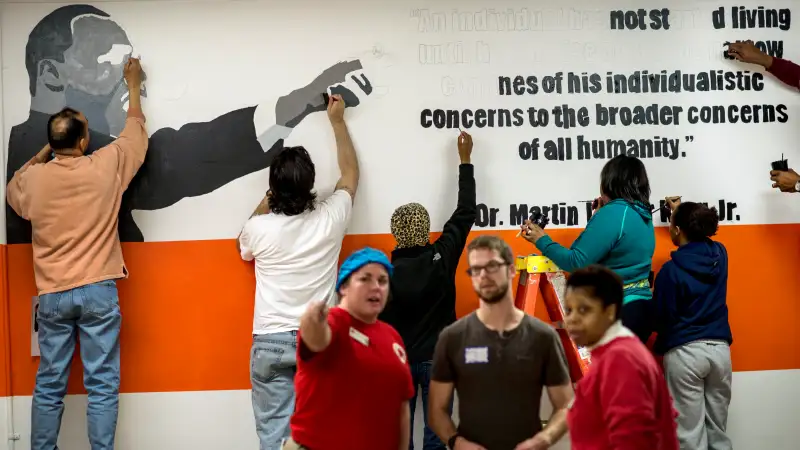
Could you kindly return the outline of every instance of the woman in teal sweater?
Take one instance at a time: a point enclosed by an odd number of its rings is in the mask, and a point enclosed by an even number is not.
[[[544,256],[552,260],[560,269],[569,272],[594,264],[601,264],[616,272],[624,281],[624,297],[621,317],[624,326],[630,329],[645,343],[652,332],[651,303],[652,296],[649,279],[655,246],[654,226],[649,197],[651,193],[645,165],[637,158],[624,155],[619,155],[610,160],[603,168],[601,174],[601,195],[598,208],[590,218],[585,229],[568,249],[555,242],[538,226],[528,220],[522,227],[522,236],[536,246]]]

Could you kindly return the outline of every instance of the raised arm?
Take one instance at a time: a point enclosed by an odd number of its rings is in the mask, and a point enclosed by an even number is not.
[[[288,138],[295,127],[311,114],[324,111],[330,106],[325,103],[322,94],[330,89],[331,93],[339,95],[345,99],[346,107],[356,107],[359,103],[359,97],[349,89],[342,85],[348,81],[348,76],[354,83],[353,88],[362,91],[357,95],[371,95],[373,86],[364,73],[358,77],[354,74],[363,69],[361,61],[357,59],[348,61],[341,61],[329,67],[312,80],[308,85],[298,88],[279,98],[274,105],[268,103],[258,106],[254,113],[253,120],[258,137],[258,141],[265,152],[276,152],[275,145]]]
[[[327,109],[328,115],[334,132],[337,149],[337,159],[341,175],[336,185],[335,189],[343,189],[350,193],[351,198],[354,199],[358,186],[360,174],[359,165],[355,149],[344,119],[345,102],[341,95],[336,94],[329,96]]]
[[[781,58],[773,57],[763,52],[754,45],[753,41],[749,40],[748,41],[733,43],[729,44],[728,54],[739,61],[760,65],[775,76],[779,80],[787,85],[796,89],[800,88],[800,66],[790,61]]]
[[[766,55],[765,62],[762,64],[768,72],[772,73],[776,78],[785,84],[795,89],[800,88],[800,66],[788,60],[773,57]]]
[[[458,152],[460,160],[459,171],[459,185],[457,205],[454,212],[445,224],[441,235],[434,243],[435,250],[443,256],[444,260],[448,261],[453,272],[457,266],[477,214],[476,197],[476,184],[474,174],[474,167],[471,163],[471,156],[473,145],[472,138],[467,132],[462,132],[458,138]]]
[[[527,224],[528,228],[532,228],[533,233],[529,235],[524,235],[525,239],[535,244],[542,254],[553,261],[560,269],[570,272],[599,261],[610,252],[620,235],[622,224],[614,213],[607,206],[599,209],[591,218],[585,229],[573,243],[571,247],[567,248],[554,241],[535,224]]]
[[[113,158],[110,154],[115,153],[116,167],[123,192],[126,190],[144,162],[149,145],[149,139],[145,125],[146,119],[143,112],[141,102],[141,88],[144,75],[139,60],[131,57],[126,64],[124,71],[124,76],[128,87],[129,93],[127,116],[125,126],[119,137],[110,144],[94,153],[93,157],[100,158]]]

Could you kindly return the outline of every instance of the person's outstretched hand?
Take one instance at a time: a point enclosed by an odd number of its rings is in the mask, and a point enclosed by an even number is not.
[[[338,94],[333,94],[329,96],[327,108],[327,113],[330,121],[333,125],[344,122],[344,113],[346,105],[342,96]]]
[[[544,433],[540,432],[532,438],[522,442],[515,447],[515,450],[545,450],[550,448],[551,443],[549,439]]]
[[[681,203],[681,197],[679,196],[669,196],[665,198],[666,205],[667,205],[670,209],[674,214],[675,211]]]
[[[536,224],[530,220],[526,220],[521,226],[520,235],[526,240],[533,244],[537,243],[537,240],[544,236],[545,234],[544,230]]]
[[[140,63],[140,59],[131,57],[126,63],[124,69],[124,78],[129,88],[141,88],[144,77],[144,73]]]
[[[455,442],[454,450],[487,450],[486,448],[480,445],[470,441],[462,437],[458,437]]]
[[[750,40],[747,41],[728,44],[728,54],[737,60],[742,62],[760,65],[764,67],[770,67],[772,62],[772,57],[763,52]]]
[[[778,171],[774,170],[770,172],[771,179],[773,182],[772,187],[780,189],[781,192],[798,192],[797,187],[798,182],[800,182],[800,175],[792,169],[785,171]]]
[[[471,155],[473,147],[473,143],[471,135],[464,131],[459,134],[457,146],[461,164],[471,164]]]
[[[300,322],[313,327],[319,327],[327,323],[327,319],[329,308],[325,301],[319,301],[317,302],[312,302],[307,308],[301,317]]]

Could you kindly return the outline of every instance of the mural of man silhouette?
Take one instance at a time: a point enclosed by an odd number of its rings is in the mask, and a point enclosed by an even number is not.
[[[247,107],[227,113],[208,122],[186,124],[178,129],[163,128],[152,133],[145,162],[123,196],[119,219],[119,235],[123,242],[141,242],[145,238],[133,219],[132,210],[156,210],[170,206],[184,198],[207,194],[234,180],[267,167],[295,126],[312,113],[326,110],[322,95],[329,87],[332,93],[341,94],[349,107],[359,105],[359,97],[343,85],[348,74],[366,96],[372,93],[371,83],[363,74],[359,79],[353,73],[363,68],[359,59],[338,63],[328,68],[310,83],[279,98],[276,104]],[[26,121],[13,127],[9,139],[7,163],[7,179],[47,144],[46,124],[49,116],[68,106],[83,112],[88,119],[90,131],[89,154],[111,142],[122,131],[126,115],[125,104],[128,93],[123,77],[123,67],[134,50],[125,31],[103,11],[90,5],[78,4],[60,7],[43,18],[30,33],[25,52],[31,98],[30,114]],[[31,243],[31,224],[6,206],[8,244]],[[257,108],[274,108],[275,124],[258,135],[254,121]]]

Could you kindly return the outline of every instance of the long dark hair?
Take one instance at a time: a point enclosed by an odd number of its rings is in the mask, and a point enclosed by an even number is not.
[[[601,172],[601,192],[611,200],[618,199],[622,199],[632,203],[639,203],[645,205],[650,205],[649,199],[651,191],[647,174],[644,164],[638,158],[620,154],[606,163]]]
[[[270,166],[269,177],[270,194],[269,199],[270,212],[291,216],[300,214],[308,210],[313,210],[316,194],[313,190],[315,178],[315,168],[314,164],[305,148],[301,146],[284,148],[273,160]]]

